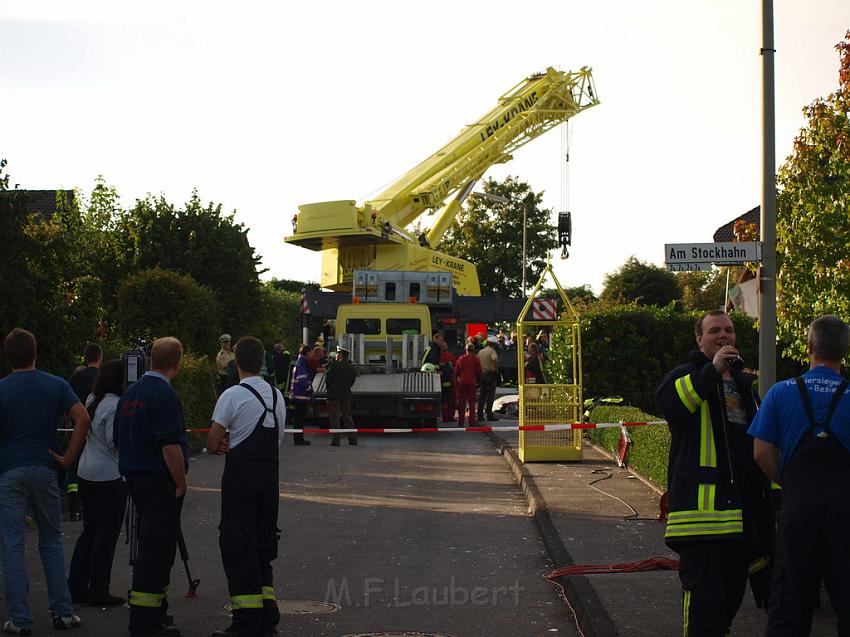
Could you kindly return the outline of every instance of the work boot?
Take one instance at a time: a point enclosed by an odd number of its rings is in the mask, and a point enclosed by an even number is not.
[[[265,599],[263,602],[263,610],[262,627],[264,636],[270,636],[277,635],[277,630],[276,628],[280,620],[280,614],[278,605],[276,600]]]
[[[212,633],[212,637],[254,637],[263,634],[263,609],[257,608],[233,610],[233,619],[230,626],[222,630],[217,630]]]
[[[125,599],[119,596],[115,596],[108,593],[97,595],[88,595],[88,601],[89,605],[94,606],[108,607],[109,606],[119,606],[125,604]]]
[[[132,637],[140,637],[146,635],[154,635],[164,637],[177,637],[181,634],[179,629],[166,623],[174,621],[167,613],[167,601],[164,600],[162,606],[158,608],[133,606],[130,607],[130,622],[129,631]]]
[[[150,636],[165,637],[180,637],[181,633],[179,629],[173,626],[167,626],[163,625],[161,626],[142,629],[130,630],[130,637],[146,637]]]

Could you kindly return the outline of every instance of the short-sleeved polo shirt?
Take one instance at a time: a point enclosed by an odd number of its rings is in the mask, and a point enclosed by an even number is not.
[[[29,371],[17,371],[0,380],[0,474],[15,467],[28,466],[56,467],[49,450],[55,449],[56,431],[62,417],[79,401],[69,383],[61,378],[37,369]]]
[[[770,389],[748,431],[751,436],[776,445],[781,451],[781,469],[785,466],[802,438],[803,434],[809,430],[809,421],[802,403],[798,388],[794,378],[776,384]],[[820,423],[825,419],[829,405],[838,387],[844,379],[828,367],[818,366],[803,375],[816,422]],[[850,452],[850,389],[848,387],[831,420],[830,427],[834,434],[844,447]]]

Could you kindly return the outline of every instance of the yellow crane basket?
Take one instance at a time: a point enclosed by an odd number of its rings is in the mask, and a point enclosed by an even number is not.
[[[583,401],[580,320],[552,269],[548,262],[517,320],[518,383],[519,393],[519,427],[528,426],[578,423],[581,419]],[[582,461],[582,430],[541,431],[519,431],[519,457],[524,462],[547,461]],[[558,328],[558,337],[551,342],[548,354],[564,357],[565,383],[551,383],[550,377],[542,385],[526,378],[526,349],[524,343],[526,332],[529,328],[533,331],[545,327]],[[547,275],[551,275],[559,296],[561,309],[550,301],[537,302]]]

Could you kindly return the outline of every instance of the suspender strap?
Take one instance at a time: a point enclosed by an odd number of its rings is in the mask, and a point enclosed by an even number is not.
[[[812,407],[807,388],[802,376],[795,377],[795,379],[809,422],[812,427],[822,426],[828,433],[830,430],[830,425],[831,419],[841,400],[848,385],[848,381],[844,380],[838,387],[830,403],[824,422],[819,425],[815,420]]]
[[[258,426],[262,426],[266,413],[271,413],[276,427],[279,427],[278,418],[276,413],[277,397],[277,391],[272,387],[273,401],[273,405],[271,409],[268,408],[258,391],[246,383],[240,383],[239,386],[243,387],[250,391],[260,402],[263,408],[265,413],[262,414],[258,422]]]

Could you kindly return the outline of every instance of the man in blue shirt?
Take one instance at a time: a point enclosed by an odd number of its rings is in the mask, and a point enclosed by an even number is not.
[[[138,526],[138,555],[135,562],[130,594],[130,611],[129,628],[131,635],[180,635],[179,629],[167,625],[167,592],[177,544],[183,498],[187,488],[188,448],[182,405],[179,396],[171,386],[171,381],[180,371],[182,359],[182,344],[175,338],[168,337],[155,340],[151,353],[151,370],[126,390],[117,406],[114,434],[119,452],[119,470],[126,479],[128,492],[135,506]]]
[[[55,629],[75,628],[81,624],[80,618],[73,614],[71,597],[66,580],[64,551],[60,529],[61,504],[55,465],[65,468],[73,465],[83,446],[91,422],[88,414],[65,380],[36,369],[37,342],[33,334],[21,328],[15,328],[4,339],[4,351],[13,373],[0,380],[0,537],[2,541],[6,609],[10,618],[3,626],[4,633],[31,636],[33,623],[28,601],[28,584],[24,558],[26,535],[26,507],[32,508],[38,528],[40,554],[48,590],[49,605]],[[57,425],[66,413],[75,425],[65,457],[57,455],[54,449]]]
[[[835,316],[822,316],[811,323],[808,336],[809,371],[800,377],[779,383],[771,388],[749,430],[755,439],[754,454],[757,462],[768,476],[783,487],[783,500],[772,579],[767,636],[797,636],[810,634],[813,607],[818,599],[820,582],[824,581],[838,619],[839,634],[850,634],[850,543],[846,538],[850,525],[850,400],[847,396],[847,381],[840,375],[841,365],[850,348],[850,327]]]

